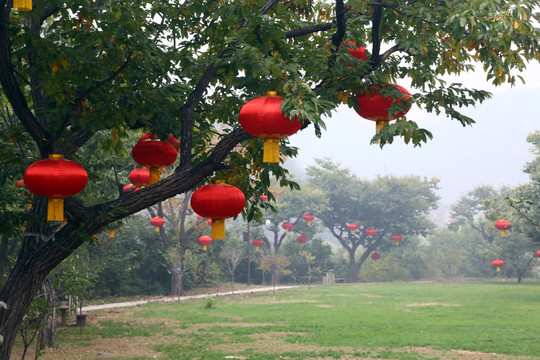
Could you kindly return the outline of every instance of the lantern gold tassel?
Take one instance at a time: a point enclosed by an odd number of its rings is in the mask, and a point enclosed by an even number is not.
[[[207,245],[203,245],[203,251],[207,251]]]
[[[225,223],[224,219],[212,219],[212,223],[211,236],[214,239],[225,239]]]
[[[31,11],[32,9],[32,0],[14,0],[13,3],[13,9],[20,11]]]
[[[279,163],[280,158],[279,145],[279,139],[275,138],[268,138],[264,140],[263,155],[263,162],[268,163]]]
[[[506,231],[504,230],[501,231],[501,236],[504,237],[506,236]]]
[[[110,238],[114,238],[115,233],[115,229],[111,229],[110,228],[108,237]]]
[[[389,121],[381,120],[383,121],[376,121],[376,134],[378,134],[384,125],[389,124]]]
[[[157,227],[156,225],[155,230],[155,231],[159,233],[160,230],[158,225]]]
[[[258,246],[256,246],[256,251],[260,251],[260,247]]]
[[[151,167],[149,170],[150,174],[149,175],[149,184],[151,185],[156,183],[160,181],[160,176],[161,170],[162,169],[158,168]]]
[[[64,206],[63,199],[61,198],[49,198],[48,201],[48,205],[47,220],[50,221],[64,221]]]
[[[497,267],[496,270],[498,272],[500,272],[500,267]]]

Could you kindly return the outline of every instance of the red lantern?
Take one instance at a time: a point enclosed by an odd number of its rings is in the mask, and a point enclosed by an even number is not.
[[[287,233],[294,228],[294,225],[292,223],[288,222],[284,222],[282,225],[282,228],[285,229],[286,233]]]
[[[355,42],[349,41],[344,41],[344,43],[347,47],[348,48],[348,52],[354,57],[361,60],[367,60],[367,55],[364,47],[360,46],[357,46]]]
[[[371,238],[376,234],[377,230],[373,228],[369,228],[365,230],[365,233]]]
[[[198,238],[198,243],[203,246],[203,251],[206,251],[207,249],[207,245],[210,245],[212,242],[212,238],[209,236],[202,236]]]
[[[371,85],[363,93],[355,95],[358,102],[358,108],[357,113],[362,117],[366,119],[376,121],[376,133],[378,133],[383,126],[393,120],[406,114],[409,110],[411,106],[408,101],[411,97],[408,91],[399,85],[391,84],[387,85]],[[406,102],[405,107],[400,111],[391,115],[389,112],[392,105],[401,103],[402,101]],[[395,96],[383,96],[381,93],[381,88],[385,88],[392,87],[397,90]]]
[[[315,216],[311,214],[307,214],[303,216],[304,220],[306,221],[308,226],[310,226],[312,221],[314,220]]]
[[[69,196],[75,195],[84,189],[88,181],[88,175],[85,169],[80,165],[73,161],[63,159],[63,156],[59,154],[50,154],[48,159],[41,160],[34,163],[27,168],[24,175],[24,183],[28,190],[34,194],[40,196],[48,197],[48,208],[47,221],[64,221],[63,206],[63,198]]]
[[[301,244],[302,247],[307,241],[309,239],[305,236],[298,236],[297,238],[297,242]]]
[[[381,255],[377,253],[373,253],[369,256],[374,260],[379,260],[381,257]]]
[[[502,219],[495,222],[495,227],[500,230],[501,230],[501,236],[506,236],[506,230],[512,229],[510,228],[512,227],[510,224],[508,220]]]
[[[210,185],[205,185],[197,189],[193,194],[191,198],[191,206],[194,212],[204,217],[212,218],[212,239],[225,239],[225,227],[224,220],[237,215],[243,210],[246,200],[242,191],[234,186],[226,184],[222,181],[218,180]]]
[[[260,197],[262,201],[263,202],[267,202],[268,198],[268,196],[264,194],[263,194],[261,195],[260,196]]]
[[[276,91],[269,91],[266,96],[253,99],[247,102],[241,109],[239,115],[239,122],[243,129],[250,134],[264,139],[263,162],[270,163],[279,163],[279,139],[289,136],[297,132],[302,127],[302,123],[296,116],[292,121],[281,112],[281,105],[283,98],[278,96]]]
[[[151,219],[150,222],[154,227],[155,225],[155,231],[158,232],[159,232],[161,225],[162,227],[165,223],[165,221],[162,217],[156,216]]]
[[[492,261],[492,266],[496,267],[496,271],[499,272],[500,272],[500,268],[504,265],[504,261],[499,259],[495,259],[497,260]]]
[[[178,147],[175,145],[180,142],[171,135],[167,141],[161,141],[155,134],[147,133],[141,137],[132,150],[132,157],[139,165],[147,167],[150,169],[149,180],[150,185],[160,181],[160,174],[164,167],[172,165],[176,161],[178,154]]]
[[[351,223],[347,225],[348,229],[352,231],[351,232],[353,235],[354,233],[359,227],[357,224]]]
[[[139,190],[140,189],[136,187],[132,184],[128,184],[124,186],[122,190],[124,192],[135,192]]]
[[[256,239],[252,240],[252,245],[256,247],[256,251],[260,251],[260,248],[264,243],[265,242],[261,239]]]
[[[397,246],[399,246],[399,242],[404,238],[402,236],[398,234],[394,234],[393,236],[392,234],[392,240],[395,241]]]
[[[150,171],[146,168],[138,168],[140,169],[135,169],[129,173],[129,179],[133,186],[140,188],[143,188],[149,185],[150,181]]]
[[[540,250],[538,250],[537,253],[537,257],[540,257]]]

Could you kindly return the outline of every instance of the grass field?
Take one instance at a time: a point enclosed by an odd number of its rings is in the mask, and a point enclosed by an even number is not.
[[[540,359],[540,283],[478,282],[459,283],[386,283],[322,286],[284,290],[274,296],[269,293],[215,299],[212,307],[206,308],[206,299],[177,303],[150,303],[142,306],[89,313],[87,326],[79,336],[79,328],[68,327],[58,329],[58,351],[45,353],[41,359],[284,359]]]

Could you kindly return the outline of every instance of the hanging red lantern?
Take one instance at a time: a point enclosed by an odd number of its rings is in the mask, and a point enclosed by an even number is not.
[[[124,186],[123,185],[122,191],[125,192],[135,192],[139,190],[140,189],[132,184],[128,184]]]
[[[198,243],[203,246],[203,251],[206,251],[207,249],[207,245],[210,245],[212,242],[212,238],[209,236],[200,236],[198,239]]]
[[[501,236],[506,236],[506,230],[508,230],[512,228],[508,220],[502,219],[495,222],[495,227],[499,230],[501,230]]]
[[[302,247],[307,241],[309,239],[305,236],[298,236],[297,238],[297,242],[301,244]]]
[[[381,255],[377,253],[373,253],[369,256],[374,260],[379,260],[381,257]]]
[[[208,219],[206,220],[208,225],[208,226],[212,226],[212,219]]]
[[[212,233],[211,237],[214,239],[225,239],[225,225],[224,220],[237,215],[243,210],[246,201],[245,196],[241,190],[234,186],[226,184],[220,180],[216,180],[212,185],[205,185],[197,189],[193,194],[191,198],[191,206],[194,212],[204,217],[209,217],[212,221]]]
[[[371,238],[376,234],[377,230],[373,228],[369,228],[365,230],[365,233]]]
[[[538,250],[536,254],[537,254],[537,257],[540,257],[540,250]]]
[[[153,217],[150,221],[151,225],[155,226],[155,231],[158,232],[160,231],[160,227],[164,225],[165,224],[165,220],[161,217],[157,216],[155,217]]]
[[[256,251],[260,251],[260,248],[264,243],[265,242],[261,239],[256,239],[252,240],[252,245],[256,247]]]
[[[23,11],[31,11],[32,9],[32,0],[13,0],[13,8],[14,10]]]
[[[282,228],[285,229],[286,233],[287,233],[294,228],[294,225],[292,223],[288,222],[284,222],[282,225]]]
[[[139,168],[132,171],[131,171],[129,175],[129,179],[133,186],[137,187],[138,188],[143,188],[149,185],[150,183],[150,173],[149,169],[145,168]]]
[[[312,221],[314,220],[315,216],[311,214],[307,214],[303,216],[303,218],[307,223],[308,226],[310,226]]]
[[[349,53],[354,57],[361,60],[366,61],[367,59],[367,54],[364,47],[360,46],[357,46],[355,42],[349,41],[344,41]]]
[[[354,234],[354,233],[359,227],[358,225],[353,223],[349,223],[347,226],[350,231],[351,229],[351,233]]]
[[[150,171],[149,176],[149,185],[154,184],[160,180],[160,174],[164,167],[172,165],[176,161],[178,154],[178,149],[177,144],[180,142],[171,135],[167,141],[161,141],[155,134],[147,133],[141,137],[132,150],[132,157],[139,165],[148,167]]]
[[[88,181],[88,175],[85,169],[76,162],[64,159],[62,155],[58,154],[50,154],[48,159],[41,160],[34,163],[27,168],[24,175],[24,183],[27,189],[34,194],[40,196],[48,197],[48,208],[47,221],[64,221],[64,213],[63,198],[77,194],[84,189]]]
[[[497,259],[492,261],[492,266],[495,267],[497,272],[500,272],[500,268],[504,265],[504,261],[499,259]]]
[[[268,198],[268,196],[264,194],[260,195],[260,197],[262,202],[267,202]]]
[[[406,114],[412,105],[408,102],[411,97],[408,91],[399,85],[390,84],[388,85],[371,85],[363,92],[356,95],[358,106],[357,113],[362,117],[369,120],[376,121],[376,133],[379,133],[380,129],[386,124],[395,119]],[[405,103],[405,107],[400,111],[391,115],[389,112],[392,105],[401,103],[403,100]],[[383,96],[380,89],[385,88],[392,87],[396,89],[396,96]]]
[[[399,246],[399,242],[404,238],[402,236],[398,234],[394,234],[393,236],[392,234],[392,240],[395,241],[397,246]]]
[[[279,163],[279,139],[289,136],[297,132],[301,128],[302,123],[296,116],[292,121],[281,112],[281,105],[283,98],[278,96],[276,91],[269,91],[265,96],[253,99],[247,102],[241,109],[239,115],[239,121],[242,128],[250,134],[264,139],[263,162],[268,163]]]

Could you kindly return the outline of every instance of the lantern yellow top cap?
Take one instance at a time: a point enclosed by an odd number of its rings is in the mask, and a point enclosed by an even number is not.
[[[276,96],[278,95],[277,91],[267,91],[266,94],[266,96]]]
[[[54,160],[58,160],[63,159],[63,155],[59,154],[49,154],[49,159]]]
[[[213,184],[217,185],[224,184],[225,184],[225,181],[220,179],[216,179],[218,180],[213,180]]]

